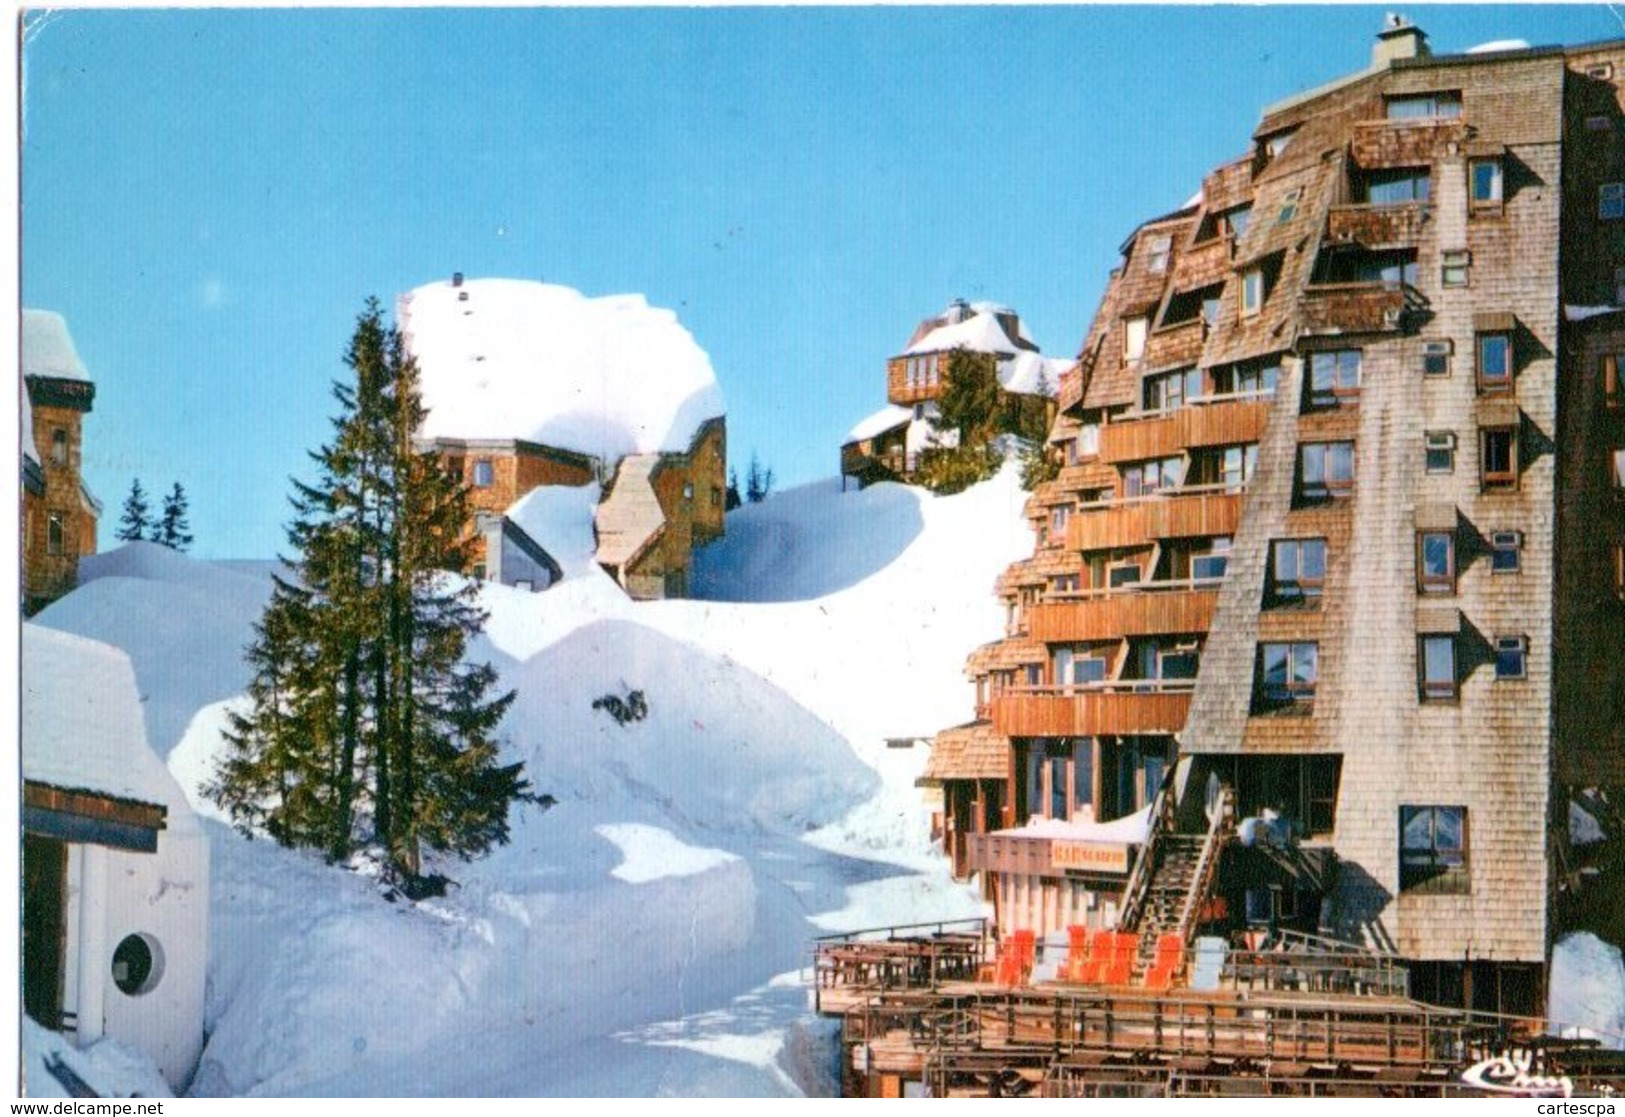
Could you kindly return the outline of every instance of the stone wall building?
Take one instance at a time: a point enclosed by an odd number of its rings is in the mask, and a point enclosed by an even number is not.
[[[1366,70],[1266,108],[1248,153],[1211,171],[1188,206],[1145,222],[1127,239],[1074,371],[1063,380],[1051,442],[1065,466],[1028,504],[1038,546],[1000,580],[1008,635],[970,658],[978,720],[940,734],[926,779],[943,787],[949,847],[961,872],[981,873],[1002,927],[1048,933],[1071,924],[1149,931],[1291,927],[1357,941],[1407,960],[1413,996],[1444,1003],[1522,1012],[1539,1005],[1553,929],[1547,917],[1572,789],[1625,782],[1625,404],[1619,368],[1625,348],[1625,42],[1431,56],[1420,29],[1391,19]],[[1139,813],[1142,829],[1104,833],[1101,824]],[[1173,875],[1180,892],[1158,911],[1158,883]],[[1004,763],[991,780],[990,740]]]

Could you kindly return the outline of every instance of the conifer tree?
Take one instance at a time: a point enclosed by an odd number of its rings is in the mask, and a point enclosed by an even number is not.
[[[184,554],[193,542],[188,517],[189,502],[180,483],[176,482],[169,494],[164,497],[161,514],[151,534],[151,540]]]
[[[760,503],[770,492],[775,479],[771,468],[764,468],[753,449],[747,474],[746,500],[751,503]]]
[[[141,541],[149,538],[153,530],[153,523],[147,497],[138,478],[133,480],[131,488],[124,501],[115,538],[122,542]]]
[[[999,388],[993,354],[973,352],[957,347],[950,353],[940,402],[940,426],[958,431],[962,448],[992,440],[999,411]]]
[[[423,419],[415,366],[373,299],[360,316],[345,359],[354,380],[333,385],[339,409],[331,442],[311,455],[319,473],[314,483],[295,482],[290,536],[297,581],[279,581],[248,655],[255,670],[251,712],[234,717],[228,739],[232,747],[209,790],[242,830],[262,830],[284,844],[315,846],[337,861],[365,845],[376,845],[412,893],[425,848],[470,857],[507,840],[509,805],[531,798],[520,764],[500,764],[495,732],[514,694],[491,695],[498,678],[490,666],[463,663],[467,645],[486,620],[476,604],[477,586],[447,573],[465,567],[465,493],[432,453],[416,453],[412,440]]]

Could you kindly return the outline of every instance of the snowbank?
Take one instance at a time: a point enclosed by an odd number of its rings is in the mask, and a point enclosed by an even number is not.
[[[515,808],[511,843],[474,862],[434,862],[454,883],[445,898],[418,904],[385,903],[374,880],[202,821],[214,849],[207,1046],[193,1092],[309,1095],[792,1094],[814,1078],[792,1037],[806,1011],[803,988],[784,977],[804,964],[805,939],[814,932],[984,912],[975,891],[949,881],[942,858],[930,850],[916,779],[926,750],[885,748],[885,737],[923,736],[961,717],[969,696],[961,672],[965,651],[997,635],[1002,615],[988,589],[1001,569],[1031,547],[1014,472],[945,499],[886,484],[842,495],[836,482],[785,492],[730,515],[728,541],[700,553],[712,585],[770,605],[702,600],[631,603],[590,560],[591,490],[539,490],[512,513],[561,562],[567,577],[542,595],[483,586],[490,621],[473,657],[491,659],[519,696],[501,728],[507,753],[555,803]],[[88,561],[86,584],[40,615],[45,624],[96,632],[131,649],[150,724],[168,725],[169,770],[195,799],[222,748],[221,729],[248,676],[239,658],[268,592],[267,568],[203,562],[140,545]],[[642,690],[648,716],[619,725],[592,700]]]
[[[268,573],[191,559],[154,543],[131,543],[81,560],[79,588],[35,615],[37,623],[116,646],[131,659],[145,710],[147,739],[159,756],[167,756],[199,707],[245,692],[252,673],[241,657],[272,590]]]
[[[426,437],[523,439],[594,455],[608,463],[630,453],[685,452],[703,421],[724,414],[724,400],[707,356],[672,311],[650,307],[641,294],[589,298],[571,288],[521,280],[475,279],[456,285],[448,281],[421,286],[402,298],[400,324],[420,367],[423,398],[429,412],[421,433]]]
[[[21,1068],[23,1092],[28,1098],[67,1098],[72,1096],[61,1079],[51,1072],[50,1066],[64,1067],[69,1082],[75,1077],[104,1098],[168,1098],[174,1096],[153,1062],[140,1052],[105,1038],[82,1050],[76,1048],[60,1033],[47,1030],[24,1015],[21,1021]]]

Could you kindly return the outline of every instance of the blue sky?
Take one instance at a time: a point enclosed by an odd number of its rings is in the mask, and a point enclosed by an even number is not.
[[[1047,354],[1076,352],[1123,239],[1140,220],[1183,204],[1211,166],[1245,151],[1263,104],[1365,66],[1382,7],[1189,7],[136,11],[58,11],[25,23],[21,169],[22,303],[64,312],[99,393],[86,429],[86,476],[106,504],[105,548],[132,477],[154,492],[180,480],[191,496],[196,555],[263,558],[283,549],[289,475],[310,476],[306,452],[326,438],[343,347],[366,296],[383,298],[455,272],[562,282],[592,295],[636,291],[675,311],[709,355],[729,402],[730,457],[742,468],[754,448],[784,486],[834,475],[844,432],[884,402],[884,359],[903,347],[915,323],[959,296],[1013,305]],[[1625,7],[1403,7],[1443,54],[1494,38],[1568,44],[1625,36]]]

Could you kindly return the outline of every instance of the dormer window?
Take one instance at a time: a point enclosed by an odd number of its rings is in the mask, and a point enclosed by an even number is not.
[[[1488,207],[1499,206],[1503,199],[1503,175],[1502,164],[1499,159],[1475,159],[1470,162],[1469,173],[1471,202],[1474,207]]]
[[[1172,240],[1171,235],[1161,235],[1150,238],[1148,246],[1147,265],[1148,271],[1154,274],[1161,274],[1166,271],[1170,255]]]
[[[1260,312],[1265,298],[1265,278],[1262,266],[1254,266],[1247,269],[1242,275],[1242,295],[1240,309],[1241,316],[1245,318],[1255,316]]]
[[[1128,363],[1136,362],[1143,356],[1148,328],[1148,318],[1142,315],[1124,319],[1124,360]]]
[[[1144,408],[1148,411],[1161,411],[1177,409],[1200,397],[1202,393],[1202,373],[1195,367],[1146,378],[1144,385]]]
[[[1385,108],[1387,120],[1400,120],[1456,119],[1462,116],[1462,101],[1460,91],[1441,91],[1432,93],[1414,94],[1391,97],[1386,100]]]

